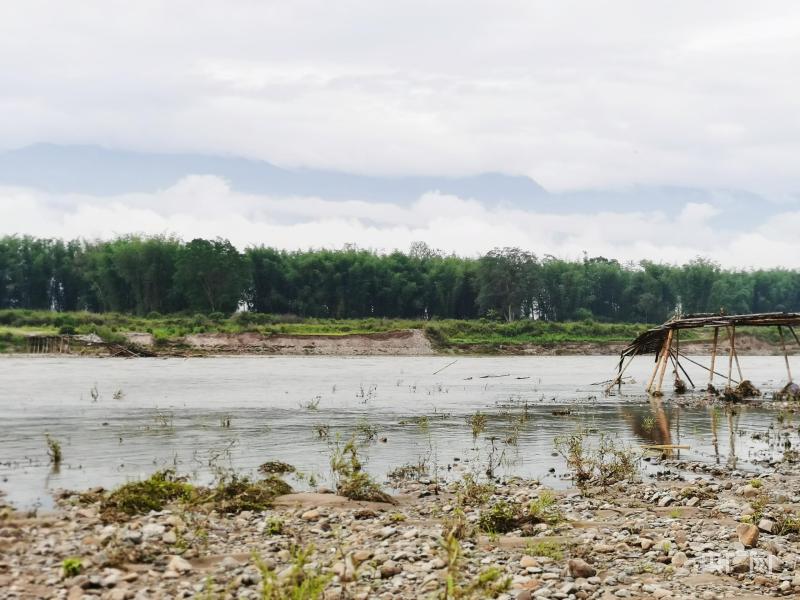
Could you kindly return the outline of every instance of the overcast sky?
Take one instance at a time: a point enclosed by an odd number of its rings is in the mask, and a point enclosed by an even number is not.
[[[289,167],[329,168],[357,173],[463,175],[491,171],[528,175],[551,191],[648,185],[673,185],[753,191],[787,207],[784,219],[746,224],[737,235],[770,238],[768,246],[740,254],[744,264],[782,264],[800,253],[792,235],[773,234],[775,227],[797,222],[800,165],[800,4],[793,1],[523,2],[235,1],[42,2],[0,2],[0,150],[41,142],[94,144],[150,152],[201,152],[258,158]],[[414,206],[374,221],[345,202],[305,199],[296,205],[309,212],[302,222],[282,223],[269,199],[243,198],[215,178],[188,178],[164,193],[181,205],[168,213],[140,198],[47,198],[33,189],[0,189],[0,232],[93,234],[140,226],[140,230],[167,229],[186,235],[223,235],[252,244],[254,234],[271,236],[259,241],[295,246],[332,245],[348,241],[380,248],[424,237],[435,246],[468,254],[506,242],[569,255],[583,252],[674,261],[699,253],[739,261],[734,239],[711,245],[698,239],[711,232],[705,219],[688,220],[681,235],[665,244],[651,236],[679,218],[631,210],[612,219],[624,225],[590,233],[545,215],[485,209],[466,200],[427,194]],[[229,213],[209,217],[183,192],[204,187],[231,202]],[[102,210],[142,211],[146,204],[153,215],[128,222]],[[574,218],[578,228],[602,222],[593,212]],[[685,214],[714,212],[715,206],[686,204]],[[67,222],[90,208],[92,220]],[[323,203],[325,216],[308,208]]]

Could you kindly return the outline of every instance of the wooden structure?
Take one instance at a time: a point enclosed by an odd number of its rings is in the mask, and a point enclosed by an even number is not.
[[[726,381],[726,388],[731,388],[731,384],[740,384],[744,381],[736,348],[736,328],[741,326],[754,327],[777,327],[786,366],[789,383],[793,381],[786,347],[785,328],[790,332],[795,342],[800,346],[800,339],[795,331],[795,326],[800,326],[800,313],[771,313],[732,315],[705,313],[673,318],[665,323],[642,333],[621,352],[617,375],[606,389],[607,392],[615,385],[621,385],[623,375],[635,356],[650,354],[655,354],[655,367],[648,381],[647,392],[656,395],[660,395],[667,367],[671,362],[677,380],[682,372],[694,389],[694,383],[682,365],[681,360],[687,361],[703,368],[709,373],[708,386],[713,388],[714,376],[718,375]],[[680,335],[683,330],[699,328],[713,329],[712,348],[709,366],[703,365],[682,352],[680,345]],[[726,334],[727,348],[727,372],[720,372],[717,365],[718,351],[720,343],[720,329]],[[733,376],[734,364],[738,379]]]
[[[35,354],[70,354],[70,337],[65,335],[35,335],[28,337],[28,353]]]

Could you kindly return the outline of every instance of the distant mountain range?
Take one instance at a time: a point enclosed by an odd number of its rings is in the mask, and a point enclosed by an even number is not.
[[[102,196],[136,192],[151,192],[169,187],[186,175],[217,175],[227,180],[233,189],[244,192],[274,196],[315,196],[332,200],[355,200],[409,204],[426,192],[435,191],[476,200],[487,205],[509,205],[516,208],[562,213],[608,211],[644,211],[661,210],[670,215],[682,209],[687,202],[705,202],[718,207],[722,213],[714,221],[719,225],[735,225],[743,219],[762,218],[780,208],[751,192],[732,190],[712,190],[674,186],[636,186],[618,190],[590,190],[562,193],[550,193],[530,177],[491,173],[460,177],[414,176],[394,177],[372,176],[306,168],[284,169],[267,162],[236,157],[195,154],[159,154],[107,149],[100,146],[36,144],[19,149],[0,152],[0,184],[30,187],[54,193],[82,193]]]

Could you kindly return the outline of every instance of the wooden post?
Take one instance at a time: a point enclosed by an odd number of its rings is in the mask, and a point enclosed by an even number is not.
[[[714,328],[714,333],[712,349],[710,370],[709,377],[709,385],[713,385],[714,372],[717,350],[719,330],[719,326]]]
[[[787,370],[788,378],[788,382],[792,383],[793,380],[789,361],[785,343],[783,331],[781,326],[779,324],[778,329],[779,333],[786,366]]]
[[[734,347],[734,343],[730,328],[726,325],[726,330],[728,335],[729,347],[729,360],[727,382],[727,387],[730,388],[731,382],[733,363]]]
[[[656,391],[660,393],[662,386],[664,377],[671,352],[671,348],[673,335],[674,330],[670,329],[666,340],[664,345],[662,349],[663,355],[663,360]]]
[[[651,393],[655,391],[655,381],[658,374],[662,369],[665,363],[668,353],[666,348],[671,336],[671,330],[667,333],[667,337],[663,343],[660,352],[658,359],[657,359],[655,368],[648,385],[647,392]]]

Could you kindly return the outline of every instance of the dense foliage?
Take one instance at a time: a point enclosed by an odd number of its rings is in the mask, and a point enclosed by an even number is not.
[[[415,244],[409,253],[378,254],[353,248],[288,252],[261,246],[239,251],[228,241],[195,239],[187,243],[172,237],[125,236],[109,241],[59,240],[10,236],[0,239],[0,308],[72,311],[115,312],[140,315],[178,313],[230,313],[244,305],[254,312],[321,318],[471,319],[481,317],[510,321],[532,318],[548,321],[592,320],[622,322],[661,322],[678,309],[685,313],[723,310],[734,313],[800,309],[800,272],[785,270],[730,271],[701,258],[679,267],[644,261],[627,265],[600,257],[569,262],[549,256],[539,257],[515,248],[496,249],[477,259],[436,253],[423,244]]]

